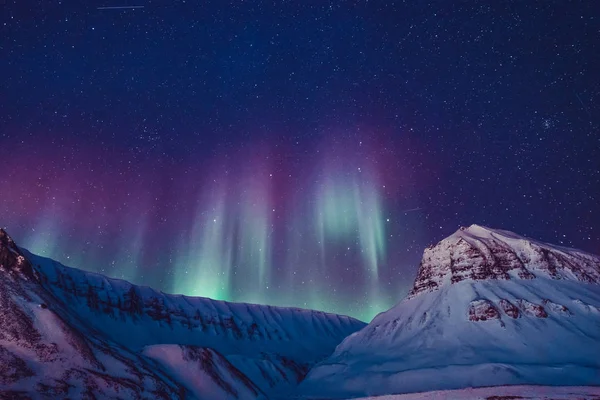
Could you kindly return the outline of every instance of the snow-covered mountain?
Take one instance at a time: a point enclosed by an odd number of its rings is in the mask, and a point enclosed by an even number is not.
[[[344,337],[364,327],[364,323],[348,317],[308,310],[233,303],[161,293],[147,287],[139,287],[123,281],[66,267],[52,260],[34,255],[18,247],[4,231],[0,229],[0,398],[15,398],[31,396],[35,398],[125,398],[250,399],[270,397],[293,389],[314,363],[328,356]]]
[[[600,258],[580,251],[541,243],[508,232],[475,226],[463,228],[435,246],[426,249],[415,284],[406,299],[367,325],[348,317],[307,310],[243,304],[164,294],[149,288],[70,268],[21,249],[0,229],[0,398],[182,398],[191,399],[338,398],[507,385],[600,385]]]
[[[576,250],[537,242],[509,232],[473,225],[461,229],[435,246],[426,249],[413,287],[407,298],[390,310],[378,315],[368,326],[345,339],[330,357],[313,368],[299,387],[299,392],[308,398],[341,398],[474,387],[526,384],[541,385],[600,385],[600,257]]]

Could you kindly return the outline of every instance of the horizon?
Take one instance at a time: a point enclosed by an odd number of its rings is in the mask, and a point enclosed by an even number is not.
[[[138,287],[147,287],[155,291],[171,296],[179,296],[203,298],[228,303],[261,305],[282,308],[298,309],[312,311],[317,311],[326,313],[342,315],[351,317],[363,322],[368,323],[372,321],[377,315],[387,311],[406,299],[410,291],[414,286],[412,285],[406,289],[405,293],[399,294],[398,300],[389,307],[381,310],[371,310],[374,314],[367,319],[364,319],[358,316],[306,306],[299,306],[295,304],[275,304],[255,302],[248,302],[241,300],[235,301],[224,299],[217,299],[207,296],[188,295],[184,293],[179,293],[161,290],[148,285],[139,284],[135,282],[122,277],[117,277],[92,270],[88,270],[77,265],[72,265],[37,253],[23,246],[19,246],[19,241],[14,239],[10,234],[8,227],[0,227],[0,231],[4,231],[8,237],[12,239],[20,249],[23,249],[32,254],[57,262],[64,267],[79,270],[87,273],[96,274],[112,280],[117,280],[124,281]],[[481,228],[486,231],[500,231],[512,234],[532,242],[542,244],[554,248],[563,248],[598,256],[597,254],[587,252],[583,250],[570,247],[561,246],[540,241],[535,238],[526,237],[514,232],[509,231],[499,228],[495,228],[484,226],[478,224],[462,225],[455,231],[447,235],[438,241],[424,247],[423,251],[432,247],[438,244],[442,241],[450,238],[456,234],[474,227]],[[418,278],[418,268],[416,269],[413,281]]]

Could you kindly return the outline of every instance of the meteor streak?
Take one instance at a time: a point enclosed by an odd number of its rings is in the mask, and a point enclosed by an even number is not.
[[[137,5],[135,6],[111,6],[97,7],[98,10],[110,10],[129,9],[140,9],[145,7],[146,6]]]

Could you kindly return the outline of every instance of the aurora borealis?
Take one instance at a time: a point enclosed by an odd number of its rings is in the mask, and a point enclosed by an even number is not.
[[[22,247],[72,266],[124,279],[167,292],[229,300],[311,308],[348,314],[366,320],[400,300],[412,283],[424,248],[464,225],[476,223],[598,253],[600,248],[599,111],[600,85],[597,43],[584,39],[598,33],[600,17],[592,2],[566,5],[532,2],[489,4],[347,2],[237,3],[230,7],[218,2],[172,2],[167,5],[148,0],[138,4],[81,4],[9,2],[4,13],[0,49],[3,54],[0,105],[0,222]],[[109,8],[132,5],[145,7],[133,9]]]
[[[350,137],[345,136],[319,144],[315,150],[300,158],[296,154],[291,164],[281,152],[264,145],[254,148],[243,146],[230,157],[207,160],[201,166],[151,163],[123,169],[123,165],[132,165],[124,158],[112,157],[109,163],[101,157],[104,152],[83,147],[75,154],[37,154],[36,166],[21,168],[20,156],[8,157],[4,162],[12,171],[10,197],[3,197],[3,204],[16,212],[31,229],[20,233],[22,245],[35,252],[75,266],[159,288],[168,292],[228,300],[300,306],[340,311],[368,318],[377,310],[372,305],[386,306],[395,300],[396,286],[381,286],[398,271],[388,267],[390,258],[398,254],[388,249],[390,241],[406,222],[406,216],[392,210],[400,198],[399,185],[409,185],[412,173],[406,172],[403,177],[385,177],[385,149],[372,133],[364,135],[357,131]],[[66,173],[55,170],[62,162],[80,167]],[[342,290],[349,280],[355,291]],[[115,177],[112,171],[126,171]],[[33,189],[28,182],[37,181]],[[42,207],[38,199],[46,199]]]

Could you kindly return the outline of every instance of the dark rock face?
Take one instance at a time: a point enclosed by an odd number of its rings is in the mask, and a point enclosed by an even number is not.
[[[206,348],[201,348],[190,346],[181,346],[184,360],[197,362],[206,373],[212,378],[214,382],[226,392],[238,398],[239,394],[235,387],[228,382],[219,371],[218,365],[222,365],[231,375],[235,377],[237,381],[242,382],[244,387],[256,396],[261,392],[253,382],[249,379],[220,354],[212,349]]]
[[[518,306],[505,299],[501,299],[498,303],[499,306],[505,314],[514,319],[521,317],[521,312],[527,316],[539,318],[547,318],[548,316],[545,306],[550,310],[558,314],[567,315],[572,315],[566,306],[554,303],[547,299],[543,301],[543,305],[533,303],[523,299],[516,300]],[[498,309],[492,301],[485,299],[471,301],[468,312],[470,321],[484,321],[492,319],[502,319]]]
[[[500,306],[505,313],[506,314],[510,317],[515,319],[520,317],[520,313],[518,307],[513,304],[509,301],[505,299],[501,299],[499,303]]]
[[[11,272],[18,272],[31,279],[34,279],[33,269],[29,261],[24,256],[4,229],[0,229],[0,270],[5,270]]]
[[[483,299],[477,300],[471,302],[469,306],[469,321],[483,321],[496,319],[500,319],[500,314],[498,310],[491,301]]]
[[[296,383],[300,383],[305,377],[309,370],[309,366],[304,363],[300,363],[289,358],[280,356],[279,360],[283,366],[288,370],[293,372],[295,376]]]
[[[542,305],[532,303],[523,299],[518,300],[518,304],[520,308],[526,315],[533,316],[539,318],[547,318],[548,314]]]
[[[427,248],[424,253],[415,282],[408,296],[414,296],[420,293],[435,290],[447,282],[454,284],[466,280],[536,279],[536,273],[556,279],[571,279],[588,283],[600,283],[600,258],[572,249],[559,248],[534,242],[509,232],[492,230],[474,225],[468,228],[462,228],[454,234],[435,245]]]
[[[0,345],[0,385],[7,385],[16,382],[21,379],[33,376],[34,372],[30,369],[25,361],[5,348]]]
[[[551,301],[548,299],[544,299],[542,302],[545,307],[551,311],[555,313],[568,316],[572,314],[568,308],[564,305],[555,303]]]

